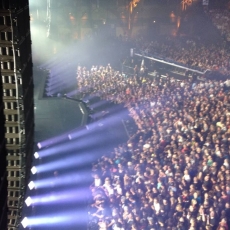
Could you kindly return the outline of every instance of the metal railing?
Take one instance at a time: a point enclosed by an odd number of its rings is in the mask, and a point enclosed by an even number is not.
[[[168,65],[183,69],[187,71],[190,71],[194,73],[203,74],[203,75],[212,70],[207,69],[204,71],[193,69],[189,67],[184,66],[176,63],[172,61],[172,62],[167,60],[163,58],[162,59],[155,57],[146,56],[142,54],[136,53],[133,55],[143,58],[155,61]]]

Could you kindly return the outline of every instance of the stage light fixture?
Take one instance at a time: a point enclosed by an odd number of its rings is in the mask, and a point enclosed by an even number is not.
[[[25,201],[25,202],[28,207],[32,204],[32,200],[31,197],[28,197]]]
[[[35,159],[38,159],[39,157],[39,156],[38,152],[35,152],[34,155]]]
[[[35,188],[35,184],[32,180],[28,185],[29,189],[31,190]]]
[[[41,143],[38,143],[37,145],[40,150],[42,147]]]
[[[21,223],[24,229],[25,228],[28,226],[29,222],[27,217],[25,217],[21,222]]]
[[[32,174],[36,174],[37,173],[37,169],[34,165],[31,169]]]

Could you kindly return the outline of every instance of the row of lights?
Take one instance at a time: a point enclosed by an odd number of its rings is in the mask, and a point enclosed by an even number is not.
[[[21,222],[21,223],[24,229],[25,228],[29,225],[29,220],[26,216]],[[29,196],[25,201],[25,203],[27,207],[31,206],[31,205],[33,202],[32,198]],[[31,190],[35,189],[35,185],[34,181],[30,181],[28,185],[29,189]],[[32,174],[36,174],[37,173],[37,169],[34,165],[31,169]],[[34,158],[37,159],[39,159],[40,156],[39,156],[38,152],[35,152],[34,154]]]
[[[38,148],[40,149],[45,147],[46,146],[55,144],[53,143],[58,143],[61,139],[66,138],[65,136],[60,136],[59,139],[55,140],[48,140],[48,142],[40,143],[37,144]],[[31,219],[27,217],[23,217],[25,218],[21,221],[23,228],[26,228],[32,224],[34,224],[34,219]],[[40,198],[31,198],[30,196],[26,198],[25,203],[27,207],[29,207],[34,204],[40,200]],[[40,182],[37,183],[33,181],[30,181],[28,185],[28,188],[31,190],[35,189],[40,188],[41,184]],[[67,138],[70,140],[77,138],[80,134],[79,135],[79,130],[77,130],[72,133],[67,135]],[[39,153],[37,152],[34,153],[34,158],[36,159],[40,159],[46,156],[47,155],[42,152]],[[34,175],[42,171],[43,170],[39,168],[39,170],[38,171],[38,167],[33,166],[31,169],[31,173]],[[43,183],[50,183],[49,179],[48,182],[46,181]],[[77,136],[75,133],[76,131],[78,134]],[[69,197],[69,195],[65,196],[68,197]],[[52,181],[51,182],[52,184]]]

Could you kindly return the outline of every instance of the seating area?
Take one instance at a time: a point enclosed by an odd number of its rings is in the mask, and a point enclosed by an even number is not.
[[[230,19],[230,14],[229,10],[225,9],[226,10],[215,9],[213,9],[209,11],[209,15],[213,23],[220,32],[223,37],[228,41],[230,41],[230,23],[229,25]]]

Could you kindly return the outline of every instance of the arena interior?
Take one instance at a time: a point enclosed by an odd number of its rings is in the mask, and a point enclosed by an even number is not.
[[[120,1],[79,1],[41,1],[43,5],[31,0],[30,5],[34,70],[35,130],[35,153],[30,176],[20,229],[45,230],[202,230],[230,230],[230,225],[230,7],[229,0],[177,1],[157,0]],[[96,23],[92,17],[100,18],[101,26],[93,25],[87,31],[84,23]],[[105,20],[97,16],[107,8]],[[78,27],[78,35],[71,32]],[[79,33],[80,21],[82,28],[81,37]],[[74,15],[74,7],[79,9]],[[63,15],[68,15],[63,23]],[[118,14],[116,21],[113,17]]]

